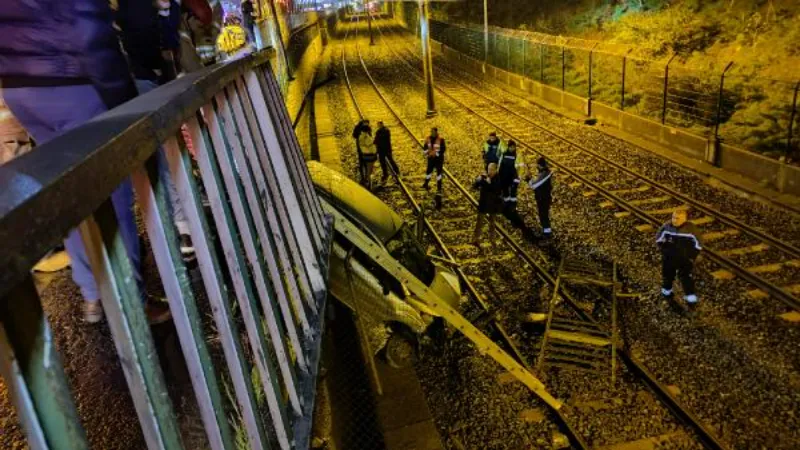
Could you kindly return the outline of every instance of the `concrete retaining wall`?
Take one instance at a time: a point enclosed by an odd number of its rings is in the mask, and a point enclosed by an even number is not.
[[[482,62],[463,54],[436,41],[432,41],[432,47],[447,59],[473,75],[499,83],[505,88],[516,95],[527,95],[571,112],[594,117],[606,125],[614,127],[681,153],[687,156],[704,161],[709,161],[708,156],[713,145],[704,137],[629,113],[595,101],[591,102],[591,111],[588,99],[521,76],[490,65],[484,66]],[[800,169],[740,148],[722,144],[717,159],[717,166],[728,171],[738,174],[783,193],[800,195]]]

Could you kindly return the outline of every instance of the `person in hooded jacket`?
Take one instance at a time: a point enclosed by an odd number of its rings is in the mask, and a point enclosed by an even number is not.
[[[0,57],[0,78],[4,98],[9,108],[38,145],[42,145],[64,133],[83,124],[98,115],[135,97],[137,91],[120,47],[117,35],[112,26],[112,13],[108,0],[82,0],[60,1],[28,0],[0,2]],[[84,320],[91,323],[99,322],[103,317],[100,295],[78,228],[70,231],[64,243],[72,264],[72,276],[84,297],[83,310]],[[133,267],[140,293],[144,293],[140,267],[140,242],[133,212],[133,192],[131,182],[126,179],[111,195],[122,238]],[[152,324],[169,319],[169,309],[164,304],[145,302],[146,313]],[[22,157],[48,157],[42,148]],[[45,151],[54,152],[59,149],[51,147]]]
[[[673,296],[673,285],[675,278],[679,278],[684,291],[684,299],[690,312],[694,312],[698,302],[693,275],[694,262],[702,250],[697,227],[692,223],[688,221],[688,211],[684,209],[678,209],[673,212],[671,219],[660,227],[656,235],[656,243],[662,253],[662,283],[661,294],[665,297],[669,298]]]
[[[361,154],[361,162],[364,172],[364,179],[363,183],[368,189],[372,190],[372,174],[377,157],[377,151],[372,134],[371,128],[367,127],[359,133],[358,144]]]
[[[360,139],[361,133],[367,130],[371,136],[371,128],[369,119],[362,119],[357,123],[352,132],[352,136],[355,141],[357,153],[358,161],[359,182],[363,184],[366,180],[365,175],[365,168],[362,150],[361,148]]]
[[[473,245],[480,246],[480,240],[484,223],[488,221],[490,240],[493,240],[495,231],[495,215],[501,212],[503,203],[501,195],[501,186],[498,179],[498,169],[496,163],[490,163],[487,168],[487,172],[478,176],[473,184],[474,188],[479,190],[478,213],[472,241]]]
[[[536,202],[537,210],[542,228],[544,237],[549,238],[552,234],[552,230],[550,220],[550,209],[552,202],[552,173],[545,158],[541,156],[537,161],[537,174],[535,178],[529,175],[527,180],[530,188],[534,191],[534,195]]]
[[[427,160],[425,180],[423,184],[423,188],[428,189],[430,180],[435,169],[437,176],[437,192],[442,193],[442,185],[446,145],[445,141],[439,134],[438,128],[433,127],[429,136],[425,141],[423,147],[423,152]]]

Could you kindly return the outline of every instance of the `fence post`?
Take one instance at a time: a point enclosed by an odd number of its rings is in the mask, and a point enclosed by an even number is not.
[[[673,54],[666,64],[665,69],[664,85],[663,94],[662,124],[665,125],[666,121],[667,104],[668,96],[669,69],[670,65],[677,55],[673,53]]]
[[[544,83],[544,43],[540,43],[540,81],[543,85]]]
[[[725,75],[732,66],[734,62],[730,61],[721,74],[716,116],[714,134],[711,141],[707,144],[706,155],[706,162],[707,162],[715,166],[719,165],[720,144],[719,129],[721,120],[722,106],[724,95],[724,87]]]
[[[621,100],[620,107],[621,111],[624,111],[625,101],[625,97],[626,75],[627,59],[628,55],[632,52],[633,48],[631,48],[623,57],[622,73],[621,88]]]
[[[589,58],[588,81],[588,115],[590,118],[592,114],[593,92],[593,58],[594,52],[599,43],[598,41],[591,49],[589,53]]]
[[[787,145],[787,149],[786,154],[787,158],[791,156],[792,150],[793,130],[793,126],[795,119],[797,111],[797,107],[798,93],[800,90],[800,82],[799,80],[795,87],[793,97],[792,110],[791,114],[788,128]]]
[[[511,36],[506,36],[507,42],[507,70],[508,72],[512,72],[511,63]]]
[[[563,44],[561,47],[562,73],[562,91],[565,91],[565,71],[566,73],[565,64],[565,47]]]
[[[526,66],[526,56],[527,44],[526,46],[527,39],[522,38],[522,73],[523,77],[527,77]]]

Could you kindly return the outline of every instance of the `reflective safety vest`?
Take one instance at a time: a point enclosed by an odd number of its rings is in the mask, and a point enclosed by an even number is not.
[[[437,137],[432,144],[430,136],[426,141],[427,150],[426,151],[426,156],[429,158],[435,158],[441,156],[440,152],[442,141],[443,141],[441,137]]]

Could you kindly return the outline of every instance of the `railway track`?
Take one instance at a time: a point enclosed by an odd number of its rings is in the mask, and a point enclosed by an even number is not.
[[[429,212],[424,220],[430,236],[442,254],[442,258],[451,260],[465,283],[469,296],[481,307],[476,308],[475,323],[495,323],[494,327],[511,329],[514,335],[521,335],[522,324],[518,321],[520,310],[509,315],[509,309],[535,305],[536,300],[522,292],[536,280],[543,286],[554,287],[556,280],[542,261],[528,253],[502,227],[498,227],[502,244],[489,249],[478,249],[467,243],[474,224],[477,203],[469,191],[450,171],[446,170],[447,183],[456,189],[446,189],[443,210]],[[625,364],[622,379],[610,386],[594,378],[572,377],[561,371],[553,381],[561,390],[576,391],[608,390],[620,405],[610,399],[597,411],[591,408],[589,414],[578,407],[568,408],[558,413],[558,419],[563,423],[572,444],[578,448],[588,448],[581,436],[595,437],[588,430],[609,425],[624,410],[626,422],[647,421],[662,414],[668,423],[674,416],[686,429],[679,431],[669,427],[658,437],[681,448],[695,448],[701,445],[710,448],[725,448],[707,427],[685,408],[640,364],[623,348],[619,356]],[[372,76],[357,45],[359,67],[348,69],[345,47],[342,51],[342,65],[348,90],[359,116],[382,120],[393,129],[403,131],[394,133],[395,155],[406,174],[412,166],[417,174],[423,172],[420,140],[391,105]],[[384,188],[377,194],[407,214],[417,216],[422,212],[421,204],[430,203],[430,195],[417,184],[409,185],[408,181],[422,181],[422,177],[406,176],[397,182],[397,189]],[[598,320],[585,309],[586,299],[561,289],[559,310],[572,317],[597,325]],[[538,352],[536,339],[521,344],[513,342],[508,332],[498,333],[508,347],[513,348],[519,359],[527,363],[527,355],[535,356]],[[500,282],[484,271],[488,259],[493,270],[502,271],[509,277]],[[647,400],[647,396],[637,395],[647,386],[661,402],[656,409]],[[620,430],[619,436],[625,436],[626,441],[655,438],[651,436],[633,436]],[[509,298],[521,295],[521,304],[509,306]],[[501,320],[497,319],[498,314],[505,317]],[[491,252],[490,260],[485,254]],[[360,77],[360,82],[351,81]]]
[[[739,277],[755,287],[747,293],[752,297],[760,299],[770,295],[794,310],[800,309],[800,248],[791,243],[773,236],[692,197],[608,158],[598,150],[579,143],[541,124],[474,87],[484,83],[472,78],[472,84],[464,81],[465,74],[456,75],[442,68],[436,73],[437,91],[459,106],[536,154],[545,156],[568,177],[562,177],[562,183],[573,189],[580,189],[583,196],[604,198],[597,206],[604,209],[617,209],[615,215],[620,218],[630,217],[638,221],[637,229],[643,232],[653,231],[665,222],[674,209],[690,209],[703,215],[693,217],[692,221],[703,231],[704,255],[719,267],[710,273],[715,279],[726,280]],[[388,47],[420,81],[421,61],[407,45]],[[382,38],[386,39],[378,23],[377,28]]]

